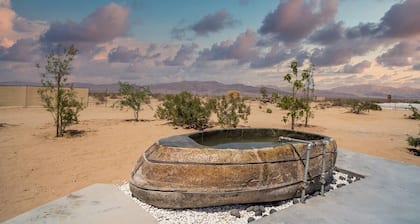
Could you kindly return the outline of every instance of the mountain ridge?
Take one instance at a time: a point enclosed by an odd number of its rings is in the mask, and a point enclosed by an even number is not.
[[[328,90],[322,89],[315,89],[314,95],[319,96],[323,96],[329,98],[365,98],[386,99],[389,94],[394,99],[416,100],[420,99],[420,89],[408,87],[403,87],[399,88],[386,86],[374,85],[352,85],[350,86],[342,86],[333,88]],[[259,96],[261,86],[253,86],[241,84],[226,84],[215,81],[180,81],[182,82],[161,83],[148,85],[150,89],[153,93],[173,94],[183,91],[187,91],[201,95],[220,95],[225,93],[230,90],[238,90],[244,95],[255,96]],[[80,83],[74,83],[74,87],[87,88],[93,93],[102,92],[114,93],[118,92],[119,87],[118,83],[110,84],[102,84]],[[266,86],[268,94],[274,93],[278,93],[281,95],[285,95],[291,92],[285,88],[275,88],[272,86]],[[14,86],[18,85],[40,86],[40,83],[28,82],[0,82],[1,86],[8,85]]]

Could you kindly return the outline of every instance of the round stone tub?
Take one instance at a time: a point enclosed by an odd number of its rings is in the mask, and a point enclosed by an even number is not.
[[[131,174],[130,189],[133,195],[144,202],[160,208],[194,208],[233,204],[265,202],[284,200],[299,196],[304,187],[307,193],[318,191],[321,187],[322,158],[325,158],[325,181],[329,182],[332,178],[332,171],[335,165],[337,150],[336,142],[331,138],[315,134],[278,129],[250,129],[225,129],[197,132],[192,134],[180,135],[162,139],[148,148],[140,158]],[[278,140],[280,136],[288,137],[313,142],[313,146],[310,152],[310,159],[307,177],[308,183],[304,184],[304,175],[307,144],[294,141],[282,142]],[[321,142],[325,145],[325,156],[323,156],[323,146]]]

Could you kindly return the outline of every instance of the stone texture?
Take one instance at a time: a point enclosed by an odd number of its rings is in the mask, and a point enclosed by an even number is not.
[[[170,137],[160,141],[149,148],[138,161],[131,175],[130,187],[134,196],[145,202],[158,207],[171,208],[182,208],[205,207],[218,205],[275,201],[288,199],[299,195],[302,188],[302,182],[304,170],[304,160],[306,153],[306,144],[300,143],[286,143],[270,147],[251,149],[219,149],[192,143],[190,136],[197,134]],[[287,131],[276,129],[262,129],[262,134],[271,133],[276,134],[280,133],[295,136],[312,137],[316,140],[322,139],[327,142],[326,147],[326,174],[327,180],[331,178],[336,158],[336,145],[335,141],[327,137],[305,133]],[[309,178],[312,182],[306,192],[310,193],[320,189],[319,178],[321,173],[322,155],[322,145],[315,145],[310,154]],[[222,133],[235,135],[242,131],[248,133],[249,129],[236,129],[231,132],[226,131]],[[256,132],[259,129],[251,129],[251,133]],[[210,131],[214,135],[216,131]]]
[[[230,211],[230,215],[235,216],[233,217],[240,218],[241,217],[240,213],[238,209],[234,209]]]
[[[251,217],[249,217],[247,221],[249,223],[255,221],[255,218]]]

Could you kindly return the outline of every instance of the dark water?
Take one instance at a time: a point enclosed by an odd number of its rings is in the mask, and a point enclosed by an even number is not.
[[[203,141],[200,142],[200,144],[213,147],[215,148],[224,149],[230,148],[235,149],[250,149],[257,148],[272,147],[280,144],[277,140],[277,138],[267,137],[261,137],[257,138],[253,137],[255,138],[208,138]]]
[[[282,144],[278,140],[279,136],[291,137],[300,139],[309,140],[321,139],[322,136],[306,133],[290,131],[286,130],[274,129],[221,129],[223,130],[210,131],[206,131],[188,136],[192,139],[199,144],[215,148],[224,149],[228,148],[237,149],[249,149],[258,148],[271,147]]]

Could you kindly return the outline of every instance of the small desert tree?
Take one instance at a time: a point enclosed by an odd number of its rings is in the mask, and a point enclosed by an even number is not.
[[[282,98],[281,107],[288,108],[289,111],[286,116],[283,117],[283,121],[286,123],[290,116],[291,120],[291,129],[294,130],[296,120],[300,119],[304,114],[304,109],[306,104],[304,100],[300,99],[297,95],[299,90],[303,88],[305,82],[309,77],[309,70],[304,70],[299,76],[297,67],[299,62],[295,61],[292,61],[290,67],[293,73],[289,73],[284,76],[284,80],[288,82],[292,86],[292,91],[291,96],[286,96]]]
[[[231,91],[225,96],[220,97],[216,102],[214,110],[216,114],[218,119],[218,123],[223,127],[231,127],[236,128],[240,121],[241,120],[247,122],[248,117],[250,114],[250,106],[247,106],[244,101],[240,96],[239,92]]]
[[[41,80],[42,88],[39,89],[38,92],[44,104],[44,106],[53,116],[56,128],[56,137],[61,137],[64,135],[66,127],[78,121],[78,114],[83,108],[83,104],[78,101],[72,85],[67,83],[67,78],[70,74],[71,68],[71,63],[74,59],[78,51],[73,44],[68,49],[59,46],[47,56],[47,63],[45,66],[45,72],[41,73]],[[36,67],[39,69],[41,65],[37,64]]]
[[[413,106],[410,103],[409,108],[409,109],[412,113],[412,115],[408,116],[409,119],[420,120],[420,114],[417,108]]]
[[[260,92],[261,94],[263,99],[266,99],[268,96],[266,87],[262,86],[260,88]]]
[[[303,101],[303,107],[305,124],[303,125],[306,127],[308,127],[308,122],[309,118],[313,118],[314,116],[314,114],[311,105],[310,107],[310,103],[311,103],[315,85],[314,86],[313,74],[314,68],[312,64],[308,72],[308,77],[306,80],[304,88]]]
[[[120,107],[121,108],[128,107],[132,109],[134,113],[134,117],[135,121],[139,121],[139,112],[141,109],[142,104],[150,104],[150,94],[151,96],[150,90],[146,87],[139,87],[133,84],[131,84],[124,82],[119,82],[119,94],[123,98],[116,102]]]

